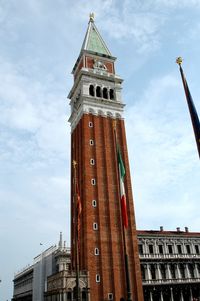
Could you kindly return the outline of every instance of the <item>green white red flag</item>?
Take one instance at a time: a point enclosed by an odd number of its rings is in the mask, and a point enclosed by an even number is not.
[[[120,190],[121,206],[122,218],[123,224],[126,229],[128,226],[128,221],[127,210],[126,199],[124,183],[125,169],[125,167],[122,158],[119,146],[117,144],[117,152],[118,164],[119,172]]]
[[[78,183],[76,181],[76,188],[77,204],[77,236],[78,244],[78,248],[80,248],[80,233],[81,225],[80,221],[82,209],[80,194],[79,189]]]

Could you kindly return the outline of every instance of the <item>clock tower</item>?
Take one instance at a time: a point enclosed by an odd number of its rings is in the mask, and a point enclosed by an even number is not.
[[[115,300],[143,301],[143,295],[134,210],[125,130],[123,113],[125,105],[121,93],[123,80],[115,72],[115,58],[110,52],[95,25],[93,13],[91,14],[87,30],[79,56],[73,69],[74,83],[68,97],[70,99],[71,113],[69,120],[71,127],[71,235],[72,269],[76,269],[77,251],[78,257],[79,269],[88,271],[90,287],[90,301]],[[126,196],[126,206],[128,225],[124,226],[122,221],[120,191],[120,177],[118,167],[117,148],[119,146],[125,169],[124,188]],[[77,193],[81,206],[77,216]],[[127,288],[129,283],[130,294],[128,297]],[[128,258],[127,266],[125,258],[126,253]],[[78,244],[76,238],[77,228],[78,232]],[[76,171],[73,166],[75,160],[76,164]]]

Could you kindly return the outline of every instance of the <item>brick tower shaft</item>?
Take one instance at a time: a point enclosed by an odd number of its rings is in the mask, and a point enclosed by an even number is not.
[[[81,202],[79,257],[80,270],[85,270],[89,272],[90,292],[90,300],[100,301],[105,300],[127,300],[126,273],[125,269],[123,236],[124,232],[129,263],[128,267],[132,301],[143,301],[142,282],[140,268],[134,210],[126,138],[123,114],[124,105],[121,98],[121,89],[122,79],[115,74],[114,62],[116,58],[112,56],[96,27],[91,16],[81,51],[73,70],[74,78],[74,85],[69,95],[71,108],[70,124],[72,129],[71,138],[71,161],[75,160],[77,164],[76,180],[72,165],[71,186],[71,233],[72,265],[75,269],[76,253],[77,207],[75,182],[77,180]],[[116,141],[120,148],[126,172],[124,179],[128,220],[128,228],[124,229],[121,216],[121,206]],[[116,123],[116,137],[113,125],[114,119]]]

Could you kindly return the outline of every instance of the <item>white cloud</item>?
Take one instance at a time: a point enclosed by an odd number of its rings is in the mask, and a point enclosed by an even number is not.
[[[158,228],[159,224],[165,223],[168,227],[190,220],[190,225],[193,229],[197,229],[195,214],[197,205],[194,200],[199,193],[199,189],[197,184],[198,174],[197,164],[198,157],[190,120],[188,117],[187,107],[186,103],[180,101],[184,95],[180,93],[180,85],[173,73],[159,78],[153,79],[140,99],[128,110],[126,120],[127,132],[131,170],[134,171],[133,178],[133,184],[139,226],[147,228]],[[184,182],[184,186],[179,185]]]

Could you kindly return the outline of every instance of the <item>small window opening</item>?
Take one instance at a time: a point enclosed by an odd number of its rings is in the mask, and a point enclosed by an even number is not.
[[[92,157],[92,159],[90,159],[90,163],[91,165],[95,165],[95,161]]]
[[[182,249],[181,245],[177,245],[178,254],[182,254]]]
[[[91,85],[90,84],[89,91],[90,96],[94,96],[94,87],[95,86]]]
[[[110,99],[113,100],[114,98],[114,90],[112,89],[111,88],[109,92],[110,94]]]
[[[93,123],[91,122],[89,122],[89,127],[93,127]]]
[[[158,247],[159,249],[159,253],[162,254],[163,254],[163,245],[159,245]]]
[[[190,245],[186,245],[187,254],[191,254],[191,250]]]
[[[98,274],[96,274],[96,282],[98,282],[99,284],[100,280],[100,275]]]
[[[149,245],[149,253],[152,254],[153,254],[153,245]]]
[[[92,200],[92,205],[93,207],[97,207],[97,201],[96,200]]]
[[[108,92],[107,88],[104,87],[103,90],[103,98],[108,99]]]
[[[98,256],[99,254],[99,250],[100,249],[96,248],[95,247],[94,254]]]
[[[196,254],[199,254],[199,245],[195,245],[195,248]]]
[[[93,223],[93,228],[94,230],[98,230],[98,224],[97,223]]]
[[[168,252],[169,254],[173,254],[173,252],[172,245],[168,245]]]
[[[102,96],[101,93],[101,88],[102,87],[98,86],[96,88],[96,95],[97,97],[101,97]]]
[[[143,255],[143,245],[141,244],[139,244],[139,254],[142,255]]]
[[[91,182],[92,185],[96,185],[96,180],[94,179],[92,179]]]

